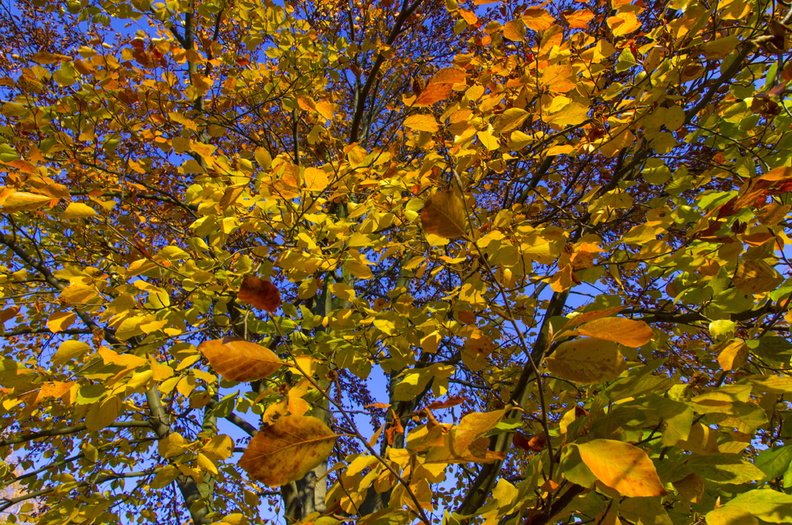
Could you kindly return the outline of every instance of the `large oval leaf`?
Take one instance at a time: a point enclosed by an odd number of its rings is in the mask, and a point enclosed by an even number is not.
[[[453,188],[435,194],[428,199],[421,213],[422,226],[427,233],[434,234],[449,239],[459,238],[465,236],[466,226],[464,203],[461,196]]]
[[[254,436],[238,464],[253,478],[270,486],[279,486],[301,478],[327,458],[333,450],[337,436],[319,418],[307,416],[286,415],[280,418],[271,425],[263,429]]]
[[[653,463],[643,450],[630,444],[614,440],[598,439],[585,443],[576,445],[582,460],[600,482],[627,497],[644,497],[661,496],[667,494],[657,474]]]
[[[284,364],[271,350],[260,345],[237,338],[226,338],[202,342],[197,349],[208,359],[213,369],[226,380],[244,382],[257,380],[271,375]]]
[[[561,343],[551,357],[547,358],[546,362],[549,370],[552,374],[569,381],[590,384],[603,382],[616,378],[624,370],[624,360],[615,342],[599,339],[584,337]]]
[[[648,343],[653,338],[653,332],[647,323],[619,317],[606,317],[587,322],[578,328],[577,332],[582,335],[594,337],[619,343],[631,347],[638,347]]]

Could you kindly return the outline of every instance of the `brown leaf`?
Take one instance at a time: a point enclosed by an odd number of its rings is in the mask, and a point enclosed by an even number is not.
[[[279,486],[301,478],[327,458],[333,450],[337,436],[320,419],[309,416],[286,415],[280,418],[271,425],[258,432],[252,439],[239,462],[240,466],[254,479],[271,486]]]
[[[243,382],[252,381],[264,378],[272,374],[284,364],[271,350],[260,345],[237,338],[226,338],[202,342],[197,349],[208,359],[213,369],[226,380]]]
[[[257,277],[248,275],[244,277],[242,284],[238,293],[239,300],[243,302],[271,313],[275,312],[281,303],[281,298],[278,289],[269,281],[264,280]]]
[[[421,220],[424,230],[428,233],[451,239],[465,236],[466,224],[464,206],[461,196],[456,191],[449,189],[435,194],[428,199],[421,213]]]

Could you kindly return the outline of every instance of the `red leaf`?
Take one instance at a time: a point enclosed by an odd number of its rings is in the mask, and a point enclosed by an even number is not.
[[[271,313],[274,313],[281,304],[281,299],[279,291],[271,282],[249,275],[244,277],[241,287],[238,293],[239,300],[243,302]]]

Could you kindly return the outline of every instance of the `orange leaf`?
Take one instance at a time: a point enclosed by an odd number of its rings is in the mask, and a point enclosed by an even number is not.
[[[437,401],[430,403],[426,408],[434,410],[437,409],[449,408],[455,406],[456,406],[466,401],[466,398],[461,396],[449,396],[447,400],[443,401]]]
[[[434,74],[429,83],[430,84],[451,84],[464,83],[466,80],[466,75],[463,70],[453,67],[448,67],[439,70],[438,72]]]
[[[603,484],[617,491],[624,496],[631,497],[643,497],[664,496],[666,492],[657,474],[653,463],[643,450],[630,444],[614,440],[596,439],[576,446],[584,463]]]
[[[308,416],[285,415],[271,425],[258,432],[252,439],[239,462],[240,466],[254,479],[271,486],[279,486],[301,478],[327,458],[333,450],[337,436],[320,419]]]
[[[213,369],[226,380],[246,382],[261,379],[272,374],[284,364],[271,350],[260,345],[237,338],[226,338],[202,342],[197,349],[208,359]]]
[[[526,10],[522,18],[523,21],[527,27],[535,31],[543,31],[550,28],[555,23],[555,19],[550,14],[547,10],[536,7],[531,7]]]
[[[466,224],[463,201],[460,195],[455,191],[450,189],[435,194],[428,199],[421,213],[421,220],[424,230],[428,233],[451,239],[464,237],[466,229]]]
[[[569,14],[563,16],[567,21],[572,29],[585,29],[588,23],[594,16],[593,12],[588,9],[581,9]]]
[[[653,337],[653,331],[646,322],[617,317],[607,317],[587,322],[577,329],[578,334],[615,342],[631,347],[639,347],[649,342]]]
[[[275,312],[281,303],[281,298],[278,290],[271,282],[249,275],[244,277],[241,287],[238,293],[239,300],[243,302],[271,313]]]
[[[452,86],[453,85],[445,83],[436,83],[432,84],[429,84],[421,93],[413,104],[414,107],[422,107],[447,99],[451,92]]]

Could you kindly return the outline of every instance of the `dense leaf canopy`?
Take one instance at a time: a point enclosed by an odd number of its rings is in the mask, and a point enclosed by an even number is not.
[[[0,12],[0,521],[48,524],[221,523],[545,525],[558,523],[736,525],[792,522],[792,383],[790,223],[792,204],[791,8],[780,0],[552,0],[539,4],[520,0],[286,0],[5,0]]]

